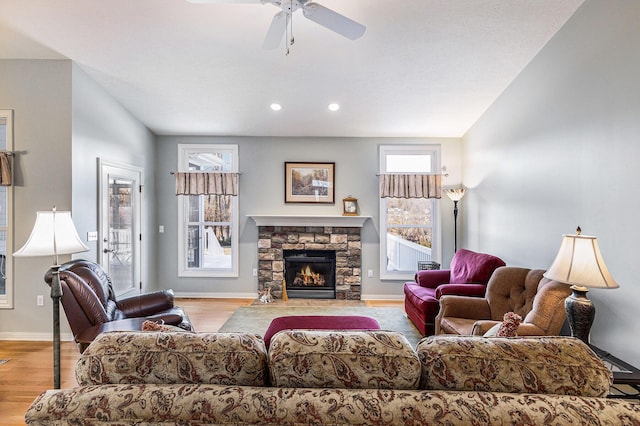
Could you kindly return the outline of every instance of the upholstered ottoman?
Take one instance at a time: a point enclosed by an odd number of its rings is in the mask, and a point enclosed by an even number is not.
[[[331,316],[314,315],[310,316],[284,316],[273,319],[265,333],[263,339],[268,349],[272,337],[278,332],[284,330],[379,330],[381,325],[373,318],[365,316]]]

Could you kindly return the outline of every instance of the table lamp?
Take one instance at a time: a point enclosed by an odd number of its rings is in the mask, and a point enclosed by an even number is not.
[[[454,205],[453,213],[454,217],[454,252],[457,252],[457,223],[458,207],[458,203],[463,197],[466,191],[465,189],[462,188],[458,189],[446,189],[445,192],[449,198],[453,201]]]
[[[600,253],[596,237],[581,235],[581,230],[578,226],[575,235],[563,235],[561,246],[555,259],[550,268],[543,274],[546,278],[571,285],[572,294],[565,301],[565,307],[572,335],[589,344],[589,333],[595,317],[595,307],[587,297],[588,288],[615,288],[619,287],[609,272]]]
[[[90,250],[80,239],[71,218],[71,213],[67,211],[57,212],[55,205],[51,211],[38,211],[33,229],[26,243],[17,251],[13,255],[17,257],[23,257],[54,256],[53,277],[50,296],[53,302],[53,344],[54,366],[54,389],[60,389],[60,323],[59,306],[62,293],[59,277],[59,266],[58,255],[73,254]]]

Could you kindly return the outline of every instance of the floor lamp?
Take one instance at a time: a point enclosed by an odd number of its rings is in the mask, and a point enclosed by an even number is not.
[[[546,278],[571,285],[572,294],[565,301],[565,307],[569,324],[571,328],[572,336],[580,339],[588,344],[590,330],[595,317],[595,307],[587,297],[588,288],[618,288],[619,286],[608,271],[600,252],[596,237],[581,235],[581,230],[578,226],[575,235],[563,235],[561,246],[555,259],[551,266],[544,274]]]
[[[466,190],[461,188],[459,189],[446,189],[445,192],[449,198],[453,201],[454,205],[453,213],[454,217],[454,252],[457,252],[457,223],[458,207],[458,203],[463,197],[466,191]]]
[[[53,277],[50,296],[53,302],[53,351],[54,373],[54,389],[60,389],[60,301],[62,290],[59,278],[59,266],[58,255],[64,255],[88,251],[89,249],[81,240],[71,219],[71,213],[67,211],[57,212],[55,206],[49,211],[41,211],[37,212],[35,224],[25,245],[12,255],[19,257],[54,256]]]

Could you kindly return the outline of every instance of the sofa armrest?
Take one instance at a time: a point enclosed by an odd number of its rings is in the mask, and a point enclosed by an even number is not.
[[[484,297],[486,289],[486,284],[444,284],[437,287],[435,294],[437,299],[439,299],[444,295],[458,295],[465,296]]]
[[[443,284],[449,283],[450,277],[450,270],[422,270],[418,271],[415,275],[415,282],[422,287],[430,288],[434,288],[434,289]]]
[[[144,294],[128,298],[117,302],[117,307],[124,313],[126,317],[137,317],[153,315],[166,310],[170,309],[174,307],[174,294],[172,290],[163,290]]]
[[[438,315],[440,317],[450,317],[474,319],[487,319],[491,317],[489,303],[485,300],[487,299],[470,296],[444,295],[440,300],[440,311]]]
[[[545,336],[546,334],[544,330],[536,325],[531,323],[521,323],[518,328],[517,332],[519,336]]]

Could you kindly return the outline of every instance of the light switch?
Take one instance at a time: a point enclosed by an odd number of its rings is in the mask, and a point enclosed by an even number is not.
[[[97,231],[89,231],[91,232],[87,232],[87,241],[97,241],[98,237],[98,235]]]
[[[161,225],[159,227],[159,233],[164,233],[164,227],[165,226]]]

